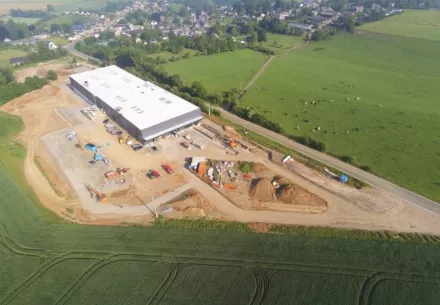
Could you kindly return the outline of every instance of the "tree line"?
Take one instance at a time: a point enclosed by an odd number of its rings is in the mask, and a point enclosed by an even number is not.
[[[33,18],[43,18],[49,15],[50,14],[46,11],[40,10],[29,10],[15,9],[11,9],[10,12],[10,16],[13,17]]]
[[[4,69],[0,68],[0,105],[1,105],[22,95],[28,92],[41,88],[49,82],[45,79],[40,78],[37,76],[31,77],[27,77],[23,83],[16,82],[14,74],[10,69]]]
[[[0,20],[0,41],[4,41],[7,37],[8,38],[12,40],[17,40],[22,39],[28,37],[30,37],[32,33],[31,32],[27,24],[19,22],[16,22],[11,19],[10,19],[5,22],[5,21]]]

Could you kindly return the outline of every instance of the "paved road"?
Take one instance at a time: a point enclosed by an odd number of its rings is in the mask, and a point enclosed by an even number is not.
[[[69,44],[68,44],[66,48],[68,52],[76,56],[83,58],[87,60],[93,60],[98,62],[101,64],[102,62],[98,59],[83,53],[75,49],[75,46],[78,41],[75,41]]]
[[[220,108],[215,108],[220,111],[223,117],[250,130],[276,141],[310,158],[314,159],[331,167],[335,168],[369,184],[385,191],[393,195],[410,203],[420,207],[437,215],[440,215],[440,204],[396,185],[390,182],[341,161],[328,155],[317,151],[293,141],[283,136],[240,118]]]

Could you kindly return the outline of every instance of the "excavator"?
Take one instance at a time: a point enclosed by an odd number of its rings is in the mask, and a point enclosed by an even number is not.
[[[89,185],[88,184],[87,188],[90,193],[92,198],[95,197],[96,197],[97,201],[102,202],[106,200],[107,198],[108,197],[104,194],[98,191],[94,188]]]

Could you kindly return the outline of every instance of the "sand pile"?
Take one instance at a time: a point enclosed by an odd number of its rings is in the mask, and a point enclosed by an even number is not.
[[[272,184],[268,179],[263,178],[261,179],[256,179],[251,182],[250,190],[249,195],[254,198],[261,201],[270,201],[274,200],[274,188]]]
[[[287,204],[297,205],[312,206],[327,206],[327,202],[321,198],[305,189],[301,187],[294,184],[289,184],[280,188],[279,193],[279,200],[280,200]]]

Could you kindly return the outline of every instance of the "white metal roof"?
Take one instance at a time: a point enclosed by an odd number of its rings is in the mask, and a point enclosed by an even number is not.
[[[200,108],[152,83],[141,79],[133,75],[114,65],[69,76],[97,97],[119,112],[124,117],[141,130],[155,125],[173,118]],[[88,83],[87,87],[84,82]]]

